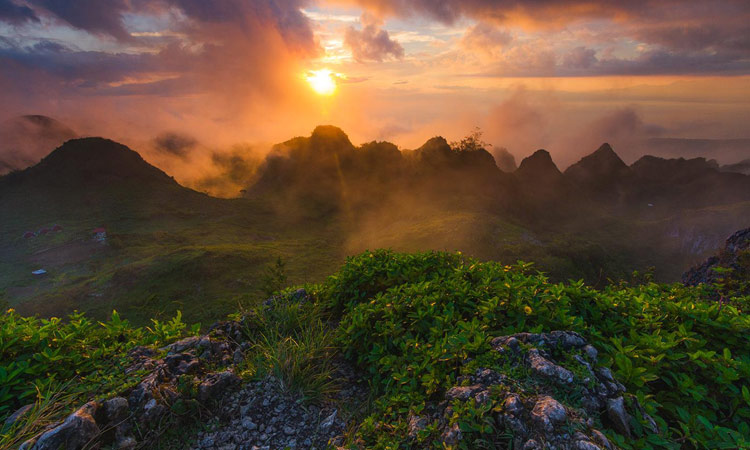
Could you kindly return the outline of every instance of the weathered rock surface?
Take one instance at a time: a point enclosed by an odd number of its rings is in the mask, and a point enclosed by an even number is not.
[[[191,404],[209,426],[184,439],[195,450],[300,448],[319,449],[343,446],[343,434],[352,416],[351,408],[363,404],[367,393],[362,378],[344,361],[336,364],[337,378],[342,381],[335,400],[311,404],[283,389],[279,380],[272,377],[244,384],[235,372],[235,366],[248,348],[243,336],[241,322],[223,322],[212,327],[208,334],[184,339],[156,351],[141,347],[131,350],[132,365],[125,369],[127,373],[145,372],[139,384],[117,397],[88,403],[60,423],[50,427],[20,447],[26,450],[100,448],[133,449],[151,445],[157,438],[158,431],[175,419],[175,408]],[[490,344],[513,369],[504,374],[488,368],[479,368],[470,375],[459,377],[456,384],[418,415],[409,417],[406,439],[412,444],[437,429],[437,436],[448,447],[461,445],[466,435],[454,418],[454,408],[471,401],[478,407],[491,408],[499,443],[506,442],[511,433],[513,448],[546,449],[613,450],[613,446],[602,432],[593,427],[600,419],[623,435],[629,437],[631,416],[623,396],[625,389],[607,368],[597,365],[597,350],[575,332],[556,331],[548,333],[522,333],[494,338]],[[192,386],[192,394],[186,394],[185,384]]]
[[[463,438],[460,428],[450,420],[457,403],[474,402],[477,406],[492,401],[495,409],[495,427],[505,436],[512,434],[513,448],[526,449],[543,449],[612,450],[613,446],[602,432],[593,427],[599,418],[611,423],[617,420],[616,429],[627,437],[630,433],[630,418],[623,400],[624,387],[614,377],[609,369],[597,366],[597,350],[575,332],[555,331],[548,333],[522,333],[494,338],[490,343],[512,366],[529,375],[524,377],[502,374],[490,369],[478,369],[473,375],[458,378],[459,385],[446,391],[443,401],[432,408],[432,415],[413,416],[409,422],[409,438],[413,443],[419,431],[437,422],[443,444],[447,446],[458,446]],[[577,404],[565,403],[572,398],[579,399]]]
[[[750,277],[750,273],[747,272],[747,268],[742,266],[740,259],[741,255],[750,253],[750,228],[746,228],[735,233],[726,240],[724,248],[715,256],[710,257],[701,264],[689,270],[682,275],[682,283],[689,286],[695,286],[701,283],[710,284],[721,281],[723,275],[713,270],[720,267],[732,269],[734,272],[733,276],[746,277]]]

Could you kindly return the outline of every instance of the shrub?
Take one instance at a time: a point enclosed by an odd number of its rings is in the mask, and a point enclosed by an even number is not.
[[[0,316],[0,417],[5,417],[24,404],[46,402],[51,392],[60,397],[60,391],[64,391],[64,397],[73,405],[98,396],[103,396],[121,391],[137,381],[137,377],[125,374],[123,369],[129,361],[126,353],[134,347],[140,345],[153,345],[162,346],[185,335],[187,326],[182,323],[180,313],[172,321],[164,322],[154,321],[150,328],[133,328],[114,311],[108,322],[93,322],[81,313],[73,313],[64,320],[59,318],[43,319],[35,317],[22,317],[12,309]],[[198,326],[191,330],[197,332]]]
[[[750,319],[733,306],[703,300],[704,290],[674,285],[611,286],[599,291],[578,282],[554,284],[541,274],[530,273],[528,265],[505,266],[492,262],[463,261],[460,255],[433,253],[402,255],[382,251],[353,257],[323,288],[324,300],[333,311],[344,308],[338,336],[344,354],[370,373],[383,397],[381,411],[398,411],[403,423],[405,412],[419,410],[430,396],[453,386],[465,360],[489,358],[489,337],[527,331],[575,330],[601,350],[600,362],[612,368],[631,394],[630,401],[638,400],[660,425],[663,435],[648,435],[641,426],[636,427],[637,440],[628,444],[620,437],[619,445],[703,448],[738,448],[750,442],[750,382]]]

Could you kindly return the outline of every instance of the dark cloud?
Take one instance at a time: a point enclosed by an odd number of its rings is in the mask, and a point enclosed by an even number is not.
[[[504,60],[495,74],[509,76],[576,76],[599,75],[696,74],[727,74],[746,73],[750,68],[750,3],[744,0],[719,0],[708,2],[701,0],[635,0],[631,1],[605,0],[593,2],[588,0],[382,0],[351,0],[383,15],[424,16],[450,24],[465,16],[481,22],[466,34],[464,41],[469,47],[491,52],[498,42],[503,43],[503,35],[491,36],[493,28],[488,23],[510,24],[531,30],[562,30],[568,26],[586,21],[604,20],[611,22],[604,30],[593,24],[588,30],[590,39],[601,39],[600,45],[615,39],[625,39],[648,45],[646,51],[629,58],[599,58],[592,48],[581,47],[555,57],[561,60],[553,62],[539,50],[534,50],[539,57],[545,56],[545,61],[518,55],[510,55],[544,63],[529,67],[525,64],[517,64],[512,60]]]
[[[130,9],[130,3],[126,0],[77,0],[73,1],[63,0],[28,0],[33,6],[41,7],[55,17],[77,28],[96,34],[107,34],[119,39],[125,40],[131,37],[122,24],[122,14]]]
[[[165,132],[158,136],[154,140],[154,148],[158,151],[184,159],[186,158],[191,150],[195,148],[198,143],[196,139],[191,136],[185,134],[172,132]]]
[[[702,0],[633,0],[629,1],[611,0],[592,1],[588,0],[537,0],[533,1],[513,0],[353,0],[354,2],[385,14],[427,16],[450,24],[465,16],[480,20],[504,22],[514,19],[522,19],[540,26],[557,26],[563,23],[576,22],[586,18],[611,19],[636,18],[659,21],[671,18],[684,19],[683,14],[689,17],[714,19],[717,15],[734,18],[737,14],[748,15],[750,8],[745,0],[719,0],[712,2],[706,2]]]
[[[361,17],[362,29],[358,30],[353,27],[349,27],[346,31],[345,38],[345,43],[350,49],[354,58],[358,61],[362,62],[369,61],[376,61],[381,62],[386,59],[390,58],[401,59],[404,55],[404,48],[396,41],[391,39],[387,31],[380,28],[380,23],[370,16],[366,14]]]
[[[0,0],[0,21],[2,21],[17,25],[28,21],[39,22],[39,19],[32,9],[26,5],[18,4],[11,0]]]
[[[598,61],[596,57],[596,51],[582,46],[579,46],[567,53],[563,58],[562,65],[567,68],[578,69],[588,69]]]

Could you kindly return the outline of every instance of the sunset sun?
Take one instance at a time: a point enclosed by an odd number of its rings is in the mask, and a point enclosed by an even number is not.
[[[306,79],[314,91],[318,94],[328,96],[334,94],[337,87],[335,78],[337,77],[333,72],[327,69],[321,69],[319,70],[309,71],[306,76]]]

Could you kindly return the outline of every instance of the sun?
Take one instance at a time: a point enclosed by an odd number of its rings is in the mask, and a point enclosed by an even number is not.
[[[313,90],[320,95],[330,96],[335,93],[337,86],[336,81],[337,75],[328,69],[321,69],[319,70],[309,71],[305,77]]]

